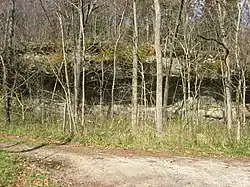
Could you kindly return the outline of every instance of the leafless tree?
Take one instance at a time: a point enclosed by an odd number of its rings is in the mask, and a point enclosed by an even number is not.
[[[118,26],[117,31],[117,35],[118,35],[116,40],[115,43],[114,49],[113,62],[113,79],[112,83],[111,98],[111,118],[114,118],[114,112],[115,96],[115,92],[116,76],[116,72],[117,56],[117,48],[119,43],[122,36],[122,31],[121,31],[124,20],[125,13],[127,6],[127,2],[126,0],[126,5],[123,10],[122,13]],[[115,22],[116,24],[116,21]]]
[[[138,102],[137,104],[138,96],[138,80],[137,82],[138,76],[137,74],[138,70],[138,39],[139,35],[138,32],[137,15],[137,1],[135,0],[133,2],[133,6],[134,24],[134,31],[133,48],[133,71],[132,96],[133,104],[132,121],[132,126],[134,130],[136,123],[137,125],[138,109]]]
[[[229,44],[226,37],[226,30],[225,25],[227,13],[225,6],[227,4],[226,0],[221,1],[223,2],[217,2],[218,13],[219,19],[219,24],[221,35],[221,39],[223,46],[225,50],[224,67],[225,65],[225,89],[226,107],[227,125],[229,136],[231,136],[232,126],[232,108],[231,87],[232,83],[231,76],[231,68],[232,66],[229,54]]]
[[[155,16],[155,46],[157,65],[157,75],[156,102],[156,127],[157,135],[160,136],[161,136],[162,132],[163,122],[163,102],[162,98],[163,94],[163,81],[162,60],[161,41],[161,9],[159,0],[154,0]]]
[[[11,123],[11,88],[10,90],[11,82],[11,75],[7,72],[10,72],[10,68],[14,58],[14,33],[15,17],[16,1],[14,0],[10,0],[9,3],[8,7],[8,11],[5,29],[5,38],[4,45],[2,62],[3,68],[3,76],[4,74],[3,83],[4,90],[5,104],[5,119],[7,123]]]

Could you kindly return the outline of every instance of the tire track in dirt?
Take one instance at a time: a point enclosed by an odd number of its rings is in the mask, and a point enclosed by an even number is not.
[[[235,186],[246,187],[250,186],[250,161],[245,161],[243,162],[235,160],[225,161],[217,159],[179,157],[165,158],[161,158],[146,156],[138,156],[132,155],[128,156],[114,155],[108,151],[85,149],[81,147],[75,147],[68,145],[67,146],[49,147],[44,147],[25,153],[21,153],[30,157],[46,161],[61,163],[64,167],[59,170],[49,168],[51,176],[62,182],[66,186],[111,186],[130,187],[134,186],[139,187],[155,186],[156,187],[175,186],[179,187],[184,186],[218,186],[222,187]],[[11,151],[15,151],[25,149],[30,149],[30,147],[22,144],[17,144],[4,149]],[[0,148],[5,146],[0,143]]]

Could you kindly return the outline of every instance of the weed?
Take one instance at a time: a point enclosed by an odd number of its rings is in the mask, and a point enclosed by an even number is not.
[[[141,124],[133,130],[130,121],[126,118],[118,117],[113,120],[106,118],[99,118],[86,120],[84,130],[78,130],[78,134],[76,134],[72,141],[78,142],[88,146],[100,146],[112,148],[133,149],[160,151],[166,151],[186,153],[193,152],[201,154],[246,155],[250,155],[250,137],[247,129],[245,129],[245,133],[241,140],[242,141],[233,141],[228,138],[227,129],[215,123],[205,121],[199,125],[193,124],[186,124],[178,119],[166,122],[163,134],[160,138],[155,136],[155,128],[153,123]],[[29,136],[35,138],[63,140],[70,134],[61,130],[60,122],[58,119],[54,121],[48,121],[48,124],[31,123],[34,121],[27,121],[25,125],[13,125],[7,129],[5,126],[0,127],[0,131],[11,134]]]
[[[0,151],[0,186],[6,186],[12,182],[14,177],[15,177],[16,169],[17,169],[15,163],[16,157],[13,156],[3,151]]]

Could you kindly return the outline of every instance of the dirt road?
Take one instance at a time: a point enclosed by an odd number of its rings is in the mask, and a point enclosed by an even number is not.
[[[46,162],[51,162],[60,163],[65,166],[60,170],[50,169],[50,175],[60,181],[67,186],[107,186],[130,187],[145,187],[149,186],[156,187],[163,187],[174,186],[179,187],[188,186],[192,187],[201,186],[211,186],[227,187],[231,186],[248,187],[250,186],[250,160],[242,162],[238,161],[224,161],[215,159],[193,158],[182,157],[164,158],[145,156],[136,156],[132,155],[120,156],[112,154],[107,151],[86,149],[81,147],[70,146],[51,147],[44,147],[25,153],[21,153]],[[18,150],[28,149],[30,147],[23,145],[15,145],[9,147],[2,143],[0,146],[1,149]]]

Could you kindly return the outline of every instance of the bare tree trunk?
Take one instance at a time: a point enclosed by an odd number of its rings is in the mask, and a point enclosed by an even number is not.
[[[155,46],[157,65],[157,79],[156,98],[156,126],[157,136],[161,136],[162,135],[163,121],[163,89],[162,66],[162,61],[161,42],[161,10],[159,0],[154,0],[155,18]]]
[[[149,19],[147,15],[146,20],[146,41],[149,42],[149,29],[150,31],[149,23]]]
[[[242,68],[242,72],[241,74],[243,83],[242,84],[242,111],[243,109],[242,116],[242,125],[245,126],[246,124],[246,86],[247,88],[246,82],[246,78],[245,73],[246,69],[246,65],[244,63],[244,68]]]
[[[102,106],[103,108],[104,98],[104,63],[102,60],[101,65],[101,73],[100,88],[100,96],[99,94],[100,100],[99,98],[100,102],[100,118],[103,114],[103,110]]]
[[[238,3],[238,14],[236,27],[235,38],[235,54],[237,69],[237,71],[240,75],[241,73],[240,67],[239,50],[239,34],[240,30],[241,16],[242,9],[239,2]],[[238,82],[238,86],[236,91],[236,95],[237,111],[237,138],[236,136],[237,141],[239,141],[241,136],[241,102],[240,103],[241,95],[240,97],[241,93],[242,82],[241,77],[239,77]]]
[[[137,104],[138,96],[138,80],[137,82],[138,76],[138,36],[139,38],[138,33],[137,16],[137,1],[135,0],[133,0],[133,5],[134,23],[134,27],[133,50],[133,75],[132,80],[132,101],[133,105],[132,118],[132,128],[134,131],[136,124],[137,126],[138,110],[138,102]]]
[[[69,126],[70,134],[73,135],[74,135],[75,131],[75,126],[76,126],[74,117],[72,107],[71,96],[70,87],[68,71],[68,66],[66,53],[65,49],[65,45],[64,32],[62,16],[58,13],[57,16],[58,16],[60,25],[61,33],[62,50],[63,54],[63,60],[65,75],[66,83],[66,87],[64,91],[65,93],[65,97],[67,105],[68,114],[70,121],[70,128]],[[60,7],[59,8],[60,10]]]
[[[79,115],[80,96],[80,82],[82,66],[82,32],[81,26],[82,22],[82,15],[81,10],[79,10],[80,18],[80,29],[78,35],[77,45],[76,60],[74,66],[74,108],[75,122],[78,123]]]
[[[5,104],[5,119],[7,123],[10,123],[11,122],[10,117],[10,100],[9,95],[10,95],[7,82],[7,72],[5,63],[2,56],[0,56],[1,64],[2,62],[3,72],[3,88],[4,92]]]
[[[187,120],[186,116],[187,112],[187,91],[186,93],[187,87],[187,82],[186,73],[186,69],[185,64],[181,63],[181,70],[182,68],[181,73],[182,85],[183,99],[182,110],[182,114],[181,116],[183,121],[184,119]]]
[[[87,21],[87,17],[84,21],[84,11],[83,9],[84,5],[82,0],[80,2],[80,7],[79,11],[80,15],[80,23],[81,45],[80,43],[82,50],[80,54],[81,56],[80,60],[81,58],[80,69],[82,66],[82,105],[81,112],[82,110],[81,117],[81,125],[83,129],[84,127],[84,132],[86,131],[85,126],[85,55],[86,51],[85,36],[85,25]],[[91,8],[89,8],[87,14],[89,14],[92,12]],[[81,72],[79,72],[79,80],[81,76]],[[88,18],[88,15],[86,15],[87,16]],[[79,89],[80,91],[80,88]]]
[[[114,93],[115,89],[116,75],[116,71],[117,55],[117,49],[119,42],[121,38],[121,29],[124,18],[126,7],[125,7],[122,13],[122,14],[118,27],[118,31],[117,31],[118,36],[116,40],[114,49],[113,64],[113,79],[112,83],[111,98],[111,118],[114,118],[114,100],[115,102]]]
[[[240,53],[239,44],[240,26],[242,18],[243,5],[244,6],[246,2],[246,0],[242,1],[244,2],[239,2],[237,3],[238,7],[238,14],[236,26],[235,37],[235,55],[237,68],[237,72],[238,72],[240,76],[238,82],[238,88],[236,94],[236,102],[238,106],[237,107],[237,129],[237,141],[239,141],[241,137],[241,126],[243,122],[245,119],[245,108],[242,108],[241,103],[242,103],[241,101],[243,97],[242,90],[242,85],[244,77],[242,74],[242,69],[244,69],[241,62],[240,63],[239,51]]]
[[[169,82],[170,76],[173,60],[173,56],[176,44],[176,40],[178,35],[180,25],[182,18],[183,11],[184,7],[185,0],[181,0],[181,4],[180,4],[178,17],[176,21],[176,22],[172,39],[172,50],[170,50],[170,54],[169,57],[170,61],[169,66],[166,62],[166,77],[165,81],[164,96],[164,101],[163,106],[164,108],[167,107],[168,102],[168,98]],[[165,57],[166,59],[166,50],[164,55]]]
[[[62,128],[63,132],[66,132],[66,126],[67,112],[67,102],[64,103],[63,117],[63,121]]]
[[[227,14],[225,7],[222,6],[221,2],[218,2],[219,18],[220,28],[222,37],[221,39],[224,46],[226,52],[224,62],[225,60],[225,88],[226,106],[226,110],[227,126],[229,137],[231,137],[232,132],[232,107],[231,88],[231,64],[229,54],[228,43],[226,38],[225,21]],[[225,5],[227,4],[226,0],[223,0],[223,4]]]
[[[80,83],[81,79],[81,75],[82,77],[82,97],[81,118],[81,124],[82,128],[84,126],[85,116],[85,55],[86,51],[85,36],[85,27],[88,21],[90,15],[96,8],[96,1],[90,1],[87,7],[85,5],[83,0],[79,0],[79,3],[77,7],[74,3],[70,2],[78,11],[79,15],[79,29],[77,45],[76,63],[74,67],[74,90],[75,96],[74,101],[75,113],[75,125],[77,125],[79,121],[79,117],[80,97],[81,85]],[[86,10],[85,12],[84,10],[85,6]]]
[[[85,63],[82,68],[82,106],[81,111],[82,109],[81,113],[82,111],[81,116],[81,125],[84,131],[84,134],[86,134],[85,118]]]
[[[79,23],[80,27],[79,28],[77,43],[77,47],[76,60],[74,66],[74,107],[75,121],[77,125],[79,121],[80,97],[81,85],[80,81],[81,81],[83,61],[83,56],[82,56],[84,52],[83,48],[85,47],[85,42],[83,36],[84,38],[84,26],[85,28],[84,17],[83,2],[84,1],[80,0],[78,5]]]
[[[138,61],[138,62],[140,65],[140,71],[141,79],[141,83],[140,88],[141,86],[140,101],[140,108],[138,110],[139,115],[137,116],[141,116],[138,118],[145,123],[143,124],[146,124],[147,116],[147,106],[146,89],[145,74],[143,64],[142,62]]]
[[[230,61],[228,59],[227,62],[227,66],[228,66],[227,68],[225,84],[226,88],[226,96],[227,118],[227,126],[229,135],[231,138],[232,124],[232,107],[231,90],[231,73],[229,72],[230,68],[230,64],[229,66]]]
[[[191,94],[191,59],[189,58],[190,54],[190,41],[189,27],[188,28],[189,22],[189,18],[187,4],[185,7],[185,13],[186,13],[185,17],[185,21],[183,27],[184,42],[182,45],[185,55],[184,60],[185,65],[184,66],[185,70],[185,74],[184,74],[186,81],[187,97],[185,105],[186,109],[185,108],[186,114],[185,122],[188,127],[190,132],[192,132],[192,123],[189,122],[192,120],[191,109],[192,105]]]
[[[10,84],[11,86],[10,77],[11,75],[8,74],[8,68],[12,62],[13,61],[14,53],[14,46],[13,42],[14,36],[14,23],[15,13],[16,1],[14,0],[10,0],[9,3],[9,9],[6,24],[6,29],[4,49],[3,57],[0,57],[3,59],[1,59],[3,67],[3,76],[4,74],[3,80],[5,108],[5,119],[7,123],[10,123],[11,121],[11,93]]]

